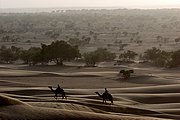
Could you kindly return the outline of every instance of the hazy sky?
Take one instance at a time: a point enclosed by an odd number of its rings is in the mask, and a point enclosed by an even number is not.
[[[115,6],[113,7],[121,7],[138,8],[146,8],[150,7],[154,8],[163,7],[179,7],[180,9],[180,0],[0,0],[0,8],[26,8],[49,7],[109,7]]]

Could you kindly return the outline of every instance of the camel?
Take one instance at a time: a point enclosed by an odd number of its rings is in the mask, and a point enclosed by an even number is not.
[[[59,93],[60,94],[62,95],[62,99],[65,99],[63,98],[67,99],[66,95],[63,89],[61,88],[58,89],[58,87],[55,91],[52,87],[53,86],[49,86],[49,87],[54,94],[55,94],[54,98],[57,99]]]
[[[103,99],[103,103],[106,103],[106,100],[110,100],[111,102],[112,105],[113,103],[113,98],[111,94],[109,93],[103,93],[102,96],[99,92],[95,92],[97,95]]]

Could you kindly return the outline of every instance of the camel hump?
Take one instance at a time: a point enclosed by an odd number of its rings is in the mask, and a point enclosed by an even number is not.
[[[104,93],[102,94],[106,97],[104,98],[113,98],[111,94],[109,93]]]

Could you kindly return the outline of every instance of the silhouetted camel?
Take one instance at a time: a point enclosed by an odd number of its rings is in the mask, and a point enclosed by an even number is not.
[[[49,87],[54,94],[55,94],[54,98],[57,99],[59,93],[60,94],[62,95],[62,99],[66,98],[67,99],[66,95],[63,89],[61,88],[56,88],[56,90],[53,90],[52,86],[49,86]]]
[[[113,103],[113,98],[111,94],[109,93],[103,93],[102,95],[97,92],[94,93],[99,94],[97,95],[103,99],[103,103],[106,103],[106,100],[110,100],[112,105]]]

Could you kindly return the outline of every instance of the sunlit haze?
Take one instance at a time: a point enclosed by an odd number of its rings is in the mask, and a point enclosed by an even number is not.
[[[180,0],[0,0],[0,8],[34,8],[57,7],[112,7],[129,8],[180,8]]]

